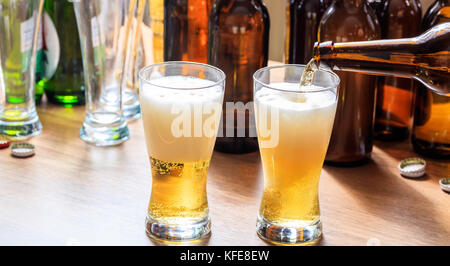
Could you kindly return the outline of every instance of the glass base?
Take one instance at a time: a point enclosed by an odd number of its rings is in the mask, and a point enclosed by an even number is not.
[[[125,119],[129,121],[132,120],[139,119],[141,116],[141,110],[137,92],[133,90],[128,90],[126,89],[123,94],[123,115]]]
[[[253,138],[247,137],[243,138],[237,137],[232,138],[231,136],[230,138],[224,137],[218,137],[214,148],[215,150],[223,153],[236,154],[243,154],[250,153],[258,151],[258,142],[257,138]]]
[[[408,138],[410,134],[410,131],[408,127],[403,127],[395,126],[383,123],[377,123],[375,124],[374,135],[375,139],[381,140],[384,141],[400,141],[404,140]]]
[[[191,219],[187,218],[181,218],[165,219],[165,221],[158,220],[154,219],[150,216],[146,216],[146,232],[149,237],[154,240],[158,242],[172,242],[170,243],[179,242],[184,243],[193,241],[200,240],[209,236],[211,232],[211,224],[210,217],[208,216],[201,220],[195,219],[195,222]]]
[[[280,245],[312,245],[316,243],[321,239],[322,235],[322,224],[320,219],[312,223],[308,222],[308,223],[301,221],[298,222],[298,226],[292,227],[288,225],[284,226],[279,224],[274,224],[269,222],[265,219],[259,216],[257,223],[257,233],[260,238],[273,244]],[[302,223],[309,225],[302,226]]]
[[[111,146],[118,145],[124,142],[129,139],[129,132],[126,121],[121,121],[120,123],[108,124],[88,123],[89,119],[84,123],[81,129],[80,134],[81,139],[86,142],[98,146]]]
[[[371,156],[371,154],[369,154],[364,157],[365,156],[359,156],[354,158],[354,160],[350,160],[342,159],[343,160],[337,159],[329,160],[328,157],[326,159],[324,163],[326,165],[337,167],[355,167],[364,165],[370,162]]]
[[[123,106],[123,115],[125,119],[129,121],[139,119],[141,116],[141,110],[139,102],[135,102],[134,104],[126,105]]]
[[[431,142],[419,139],[414,136],[413,135],[412,140],[412,141],[414,149],[415,152],[421,155],[431,158],[445,160],[450,159],[450,145],[449,143],[445,143]]]
[[[85,103],[85,95],[83,91],[77,92],[79,93],[65,94],[59,94],[46,91],[47,100],[52,103],[55,104],[64,105],[68,104],[79,105],[84,105]]]
[[[0,135],[4,135],[9,138],[16,140],[21,140],[36,136],[40,134],[42,130],[42,125],[38,118],[37,113],[32,119],[25,121],[8,121],[0,120]]]

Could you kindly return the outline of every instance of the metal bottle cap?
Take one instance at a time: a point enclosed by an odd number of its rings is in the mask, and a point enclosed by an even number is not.
[[[0,139],[0,149],[4,149],[9,147],[11,143],[10,141],[6,140]]]
[[[450,193],[450,178],[444,178],[439,181],[439,182],[442,189],[443,190]]]
[[[31,144],[27,143],[16,143],[11,146],[11,152],[12,156],[21,158],[25,158],[33,156],[35,153],[35,146]]]
[[[425,173],[426,165],[426,161],[420,158],[410,158],[404,160],[400,162],[398,168],[402,176],[410,178],[417,178],[422,177]]]

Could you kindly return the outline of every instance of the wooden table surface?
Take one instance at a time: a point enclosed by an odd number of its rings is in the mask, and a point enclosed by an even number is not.
[[[80,140],[79,132],[84,116],[84,107],[59,107],[45,104],[38,109],[44,129],[41,135],[30,140],[36,147],[36,155],[28,159],[11,158],[9,149],[0,150],[0,245],[154,245],[145,234],[144,223],[151,187],[151,174],[145,146],[141,120],[130,124],[131,139],[120,147],[100,148],[89,145]],[[365,166],[353,168],[325,167],[321,177],[320,190],[320,201],[323,220],[324,237],[320,245],[450,245],[450,195],[441,190],[438,183],[440,177],[450,176],[450,161],[427,160],[429,164],[427,177],[417,180],[409,180],[400,176],[396,167],[400,159],[415,156],[408,143],[385,143],[377,142],[371,162]],[[235,155],[214,153],[208,179],[208,194],[213,234],[202,244],[217,245],[267,245],[255,234],[255,223],[262,191],[263,179],[259,154]]]

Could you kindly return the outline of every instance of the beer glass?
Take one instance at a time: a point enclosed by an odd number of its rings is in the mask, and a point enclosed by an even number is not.
[[[36,52],[39,28],[44,0],[2,0],[0,2],[0,135],[5,135],[13,139],[23,139],[40,134],[42,127],[36,111],[34,96],[35,96],[35,78]]]
[[[335,116],[338,96],[337,89],[340,81],[337,75],[329,71],[323,70],[316,72],[312,85],[303,87],[299,83],[305,66],[297,65],[285,65],[260,69],[254,74],[254,96],[257,130],[264,175],[264,190],[257,222],[257,233],[263,239],[275,244],[294,245],[311,244],[317,241],[322,235],[318,194],[319,179],[332,132]]]
[[[147,1],[143,0],[101,0],[97,1],[82,0],[73,1],[80,35],[86,84],[86,118],[81,133],[81,138],[87,142],[102,146],[117,145],[127,140],[129,136],[126,120],[140,117],[140,107],[137,94],[137,80],[139,64],[146,61],[150,57],[140,48],[144,47],[141,31],[145,31],[146,27],[142,22]]]
[[[92,60],[103,61],[103,67],[105,75],[104,79],[108,87],[114,87],[122,92],[122,96],[121,100],[123,117],[128,120],[133,120],[140,117],[140,105],[138,99],[138,73],[140,69],[149,64],[153,63],[153,48],[149,18],[149,5],[147,0],[99,0],[95,1],[77,0],[79,1],[72,0],[76,11],[78,10],[77,20],[79,25],[86,28],[86,34],[79,33],[85,39],[91,37],[88,33],[92,31],[92,40],[92,44],[86,43],[87,46],[94,45],[93,51],[99,51],[99,59],[92,58]],[[144,23],[144,17],[147,18]]]
[[[224,94],[225,74],[217,68],[205,64],[186,62],[169,62],[153,65],[140,70],[140,98],[147,149],[152,171],[152,190],[146,222],[146,232],[150,238],[162,241],[191,241],[203,238],[210,234],[210,222],[206,190],[206,182],[208,170],[220,122]]]

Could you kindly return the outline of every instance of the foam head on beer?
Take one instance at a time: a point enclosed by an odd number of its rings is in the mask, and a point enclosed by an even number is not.
[[[148,151],[151,156],[160,160],[176,162],[192,162],[209,159],[211,157],[220,120],[222,109],[223,93],[222,88],[211,81],[194,77],[178,76],[168,76],[152,80],[150,84],[145,84],[141,91],[141,103],[144,120],[145,134]]]

